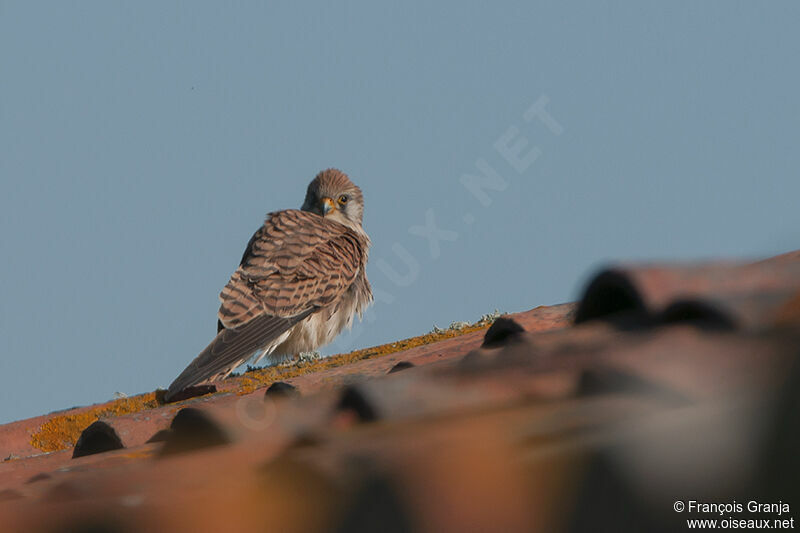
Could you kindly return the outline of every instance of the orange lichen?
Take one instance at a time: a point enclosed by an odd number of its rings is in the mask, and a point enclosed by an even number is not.
[[[275,381],[279,381],[315,372],[334,368],[352,363],[361,360],[384,356],[428,344],[488,328],[489,322],[485,319],[472,325],[444,330],[439,330],[423,335],[369,348],[354,351],[349,353],[335,355],[304,364],[291,366],[275,366],[252,370],[237,378],[239,386],[236,391],[239,394],[248,394]]]
[[[286,366],[274,366],[250,371],[235,379],[237,394],[246,394],[277,381],[345,365],[361,360],[383,356],[488,328],[494,317],[488,316],[471,325],[452,326],[448,329],[436,329],[431,333],[378,346],[332,356],[306,363]],[[163,404],[163,390],[121,399],[84,410],[54,416],[47,420],[30,438],[30,445],[44,452],[53,452],[73,447],[84,430],[95,421],[101,418],[123,415],[157,407]]]
[[[44,422],[36,432],[31,435],[30,444],[34,447],[44,452],[53,452],[69,448],[74,446],[83,430],[100,418],[118,416],[157,407],[155,392],[121,399],[76,413],[59,415],[54,416]]]

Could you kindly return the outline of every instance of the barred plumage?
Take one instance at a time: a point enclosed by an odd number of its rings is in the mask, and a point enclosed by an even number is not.
[[[351,325],[354,315],[360,315],[372,299],[371,290],[365,271],[370,241],[362,227],[363,198],[360,190],[339,170],[329,169],[320,173],[310,184],[302,210],[287,210],[270,213],[249,242],[238,268],[220,294],[221,305],[218,314],[220,329],[217,336],[168,388],[167,399],[189,386],[208,380],[220,379],[257,353],[278,357],[314,350],[334,339],[342,329]]]

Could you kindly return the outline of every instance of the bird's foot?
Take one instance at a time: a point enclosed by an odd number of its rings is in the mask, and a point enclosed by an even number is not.
[[[322,357],[318,351],[310,351],[308,352],[302,352],[297,355],[297,362],[301,364],[314,362]]]
[[[314,362],[320,359],[322,357],[318,351],[311,351],[309,352],[301,352],[297,354],[293,357],[285,360],[279,363],[278,362],[278,366],[284,367],[301,366]]]

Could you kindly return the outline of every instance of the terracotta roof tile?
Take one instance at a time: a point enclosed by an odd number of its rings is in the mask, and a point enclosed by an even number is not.
[[[507,531],[670,531],[686,529],[685,518],[710,518],[673,511],[674,500],[743,501],[758,497],[794,502],[797,476],[798,416],[800,377],[800,251],[764,261],[610,267],[594,276],[579,303],[538,308],[497,323],[484,343],[488,323],[440,332],[307,364],[258,370],[222,382],[214,393],[163,406],[154,393],[38,417],[0,426],[0,455],[11,458],[0,464],[0,521],[8,531],[49,531],[93,527],[108,531],[283,531],[376,530],[391,524],[399,530],[444,531],[488,530]]]

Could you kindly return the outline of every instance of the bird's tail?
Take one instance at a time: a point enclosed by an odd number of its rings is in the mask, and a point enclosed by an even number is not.
[[[248,359],[256,352],[287,331],[298,322],[310,314],[311,309],[294,317],[278,317],[261,315],[236,328],[222,329],[208,346],[198,355],[170,385],[165,395],[165,401],[170,401],[178,392],[207,380],[215,380],[223,378]]]

